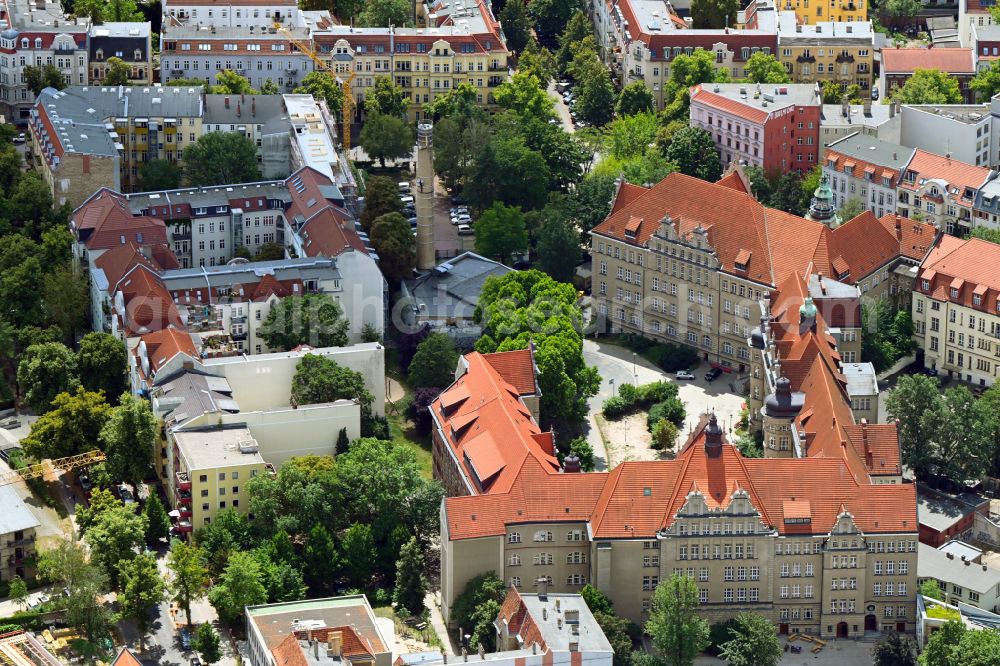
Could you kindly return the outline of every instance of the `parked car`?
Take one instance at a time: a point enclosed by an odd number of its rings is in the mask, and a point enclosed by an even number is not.
[[[410,189],[411,187],[409,182],[405,181],[398,182],[398,192],[405,195],[410,193]]]
[[[921,373],[930,377],[938,377],[938,371],[934,368],[929,368],[925,367],[920,370]]]
[[[451,197],[450,201],[453,206],[462,205],[467,202],[460,196],[455,195]]]
[[[120,498],[125,505],[135,503],[135,498],[132,492],[124,483],[119,486],[119,494]]]
[[[79,474],[78,479],[81,487],[84,491],[89,492],[92,488],[92,483],[90,479],[88,474],[86,472]]]
[[[201,666],[201,662],[202,663],[198,657],[192,657],[190,660],[190,666]]]
[[[723,374],[723,370],[718,367],[712,367],[705,375],[705,379],[710,382],[714,380]]]
[[[413,196],[407,195],[401,195],[400,200],[404,207],[414,206],[415,201]]]
[[[188,627],[181,627],[179,634],[181,643],[184,650],[191,650],[191,635],[190,631]]]
[[[13,138],[13,142],[16,144],[24,144],[26,141],[26,135],[23,131]]]
[[[472,235],[473,231],[472,227],[468,224],[458,224],[458,235]]]
[[[470,216],[466,215],[462,215],[460,216],[455,216],[451,218],[451,223],[454,225],[463,225],[461,224],[469,225],[472,221]]]
[[[22,452],[21,448],[17,446],[13,446],[5,449],[0,450],[0,458],[5,462],[9,462],[10,458]]]
[[[685,370],[678,370],[675,375],[675,379],[680,380],[691,380],[695,379],[695,375],[689,371]]]
[[[410,217],[408,221],[411,227],[416,227],[418,223],[418,219],[414,216],[415,217]]]

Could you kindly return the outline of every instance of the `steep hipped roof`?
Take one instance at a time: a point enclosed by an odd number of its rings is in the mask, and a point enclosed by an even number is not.
[[[533,349],[528,349],[497,353],[483,354],[483,358],[495,369],[505,381],[516,389],[521,396],[538,394],[538,388],[536,379]]]
[[[145,345],[150,364],[151,373],[155,374],[164,364],[178,354],[185,354],[194,359],[198,359],[198,353],[190,334],[186,331],[171,327],[143,335],[141,339]]]
[[[704,418],[676,460],[624,462],[608,474],[546,474],[535,465],[527,466],[510,493],[446,498],[445,502],[447,527],[450,540],[505,535],[507,525],[547,522],[590,522],[594,539],[653,537],[660,529],[669,528],[691,492],[700,493],[709,507],[728,506],[735,492],[745,493],[765,524],[781,534],[796,533],[829,534],[843,508],[852,514],[858,527],[865,533],[912,533],[917,531],[915,484],[872,485],[858,482],[845,460],[834,458],[746,459],[726,441],[717,457],[706,456],[704,432],[708,421]],[[808,523],[785,523],[785,507],[800,511],[807,505],[810,514]]]
[[[988,168],[972,165],[947,156],[938,155],[918,148],[907,167],[907,172],[912,172],[916,176],[912,180],[904,179],[900,182],[900,188],[915,191],[924,185],[926,181],[940,181],[948,198],[962,205],[971,206],[974,200],[975,190],[985,185],[990,172]]]
[[[494,354],[492,361],[476,351],[465,356],[466,372],[440,395],[430,406],[448,446],[473,493],[500,493],[508,491],[528,459],[532,459],[547,470],[554,472],[560,469],[548,433],[543,433],[528,409],[519,398],[527,382],[518,366],[531,362],[531,358],[517,352],[506,352],[515,355],[506,360],[502,354]],[[494,363],[513,369],[522,386],[517,387],[507,382]]]
[[[963,240],[949,235],[942,235],[921,266],[914,290],[938,300],[955,302],[974,309],[993,314],[1000,312],[1000,245],[976,238]]]
[[[641,246],[647,246],[665,216],[670,216],[675,231],[683,237],[701,227],[706,231],[708,242],[715,250],[724,272],[773,286],[779,284],[792,274],[803,275],[810,263],[815,271],[854,284],[899,256],[920,260],[937,231],[932,226],[906,220],[896,230],[896,220],[889,216],[880,220],[869,214],[863,214],[833,231],[823,224],[763,206],[749,194],[734,186],[730,175],[717,183],[710,183],[675,172],[650,188],[622,185],[608,217],[593,230],[594,234]]]
[[[164,244],[168,241],[164,221],[153,217],[134,216],[128,206],[126,199],[121,195],[103,188],[73,212],[72,226],[79,240],[85,244],[88,249],[109,249],[128,243],[134,243],[140,246]]]

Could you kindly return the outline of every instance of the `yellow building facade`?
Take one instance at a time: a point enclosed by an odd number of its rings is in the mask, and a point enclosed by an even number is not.
[[[799,23],[809,25],[829,21],[833,22],[864,21],[868,19],[868,6],[866,0],[831,0],[827,2],[823,0],[779,0],[778,9],[785,11],[794,11]]]

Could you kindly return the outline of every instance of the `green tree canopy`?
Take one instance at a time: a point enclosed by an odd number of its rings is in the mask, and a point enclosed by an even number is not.
[[[962,102],[962,97],[957,79],[939,70],[917,68],[905,84],[893,93],[892,100],[904,104],[958,104]]]
[[[497,203],[481,214],[474,224],[475,232],[475,248],[478,253],[502,263],[510,263],[515,255],[524,253],[528,247],[528,236],[523,213],[516,208]]]
[[[139,169],[139,190],[144,191],[154,191],[178,189],[181,185],[183,174],[182,168],[178,163],[163,159],[155,159],[142,163]]]
[[[384,168],[387,160],[394,160],[407,157],[411,154],[414,144],[414,128],[399,117],[374,113],[369,115],[361,130],[360,144],[369,157],[379,160],[380,164]]]
[[[87,531],[84,538],[90,547],[93,560],[102,568],[114,589],[118,590],[122,589],[121,566],[123,562],[134,559],[144,543],[147,524],[145,516],[135,514],[131,508],[119,504],[101,512]]]
[[[916,645],[910,637],[891,631],[878,641],[871,651],[873,660],[873,666],[917,666]]]
[[[462,117],[469,117],[477,114],[479,110],[477,99],[479,95],[477,88],[465,82],[461,82],[448,92],[438,95],[429,103],[424,105],[425,116],[430,116],[436,119],[440,118],[457,116]]]
[[[90,287],[87,275],[75,270],[68,261],[44,275],[42,284],[44,305],[49,321],[61,329],[67,342],[75,341],[77,331],[83,330],[86,325],[89,306]]]
[[[57,395],[52,402],[50,410],[44,413],[32,426],[30,433],[21,443],[27,454],[38,460],[70,456],[97,448],[98,438],[110,415],[111,410],[101,393],[86,391],[80,386],[73,393],[63,392]]]
[[[557,60],[551,51],[532,42],[520,55],[518,61],[518,71],[535,76],[545,89],[553,81],[559,70]]]
[[[499,607],[506,595],[505,583],[493,571],[475,577],[468,582],[460,595],[456,598],[451,610],[451,615],[455,623],[474,636],[478,633],[487,641],[492,640],[492,636],[496,633],[494,628],[492,635],[485,628],[480,632],[474,631],[478,626],[485,622],[493,623],[499,613]],[[492,620],[485,620],[485,617],[495,607],[497,611]],[[473,646],[477,645],[477,641],[469,641]],[[483,646],[488,649],[492,643]]]
[[[709,645],[709,627],[707,622],[698,615],[699,597],[698,587],[693,579],[675,572],[669,579],[662,582],[656,588],[652,601],[650,615],[644,629],[651,637],[655,652],[668,666],[690,666],[699,652]]]
[[[229,69],[216,72],[216,77],[217,85],[211,86],[211,92],[214,94],[227,94],[231,95],[252,94],[258,94],[259,91],[253,89],[248,78],[244,77]]]
[[[35,413],[42,414],[52,408],[51,404],[57,395],[64,392],[74,391],[79,384],[77,361],[72,352],[65,346],[59,343],[50,342],[29,346],[22,355],[17,370],[17,380],[22,389],[25,402]]]
[[[402,547],[397,565],[396,582],[393,599],[398,608],[404,608],[412,614],[420,614],[424,609],[424,597],[428,588],[428,584],[424,572],[424,560],[422,547],[414,536]]]
[[[537,267],[557,281],[570,282],[574,276],[576,267],[580,260],[581,249],[580,242],[580,232],[573,223],[561,216],[553,215],[544,220],[539,231],[537,249],[538,258]]]
[[[132,559],[122,561],[119,567],[119,574],[121,578],[121,591],[117,598],[123,615],[134,620],[139,628],[140,644],[148,632],[151,619],[151,612],[164,598],[165,586],[156,563],[155,555],[151,553],[144,553]]]
[[[205,622],[199,626],[192,640],[192,647],[201,657],[202,664],[210,665],[221,660],[222,656],[221,642],[219,636],[210,623]]]
[[[258,249],[257,253],[253,258],[254,261],[270,261],[285,259],[285,251],[281,244],[274,242],[269,242],[261,245]]]
[[[554,101],[548,94],[538,78],[528,73],[517,71],[510,80],[497,87],[494,92],[494,97],[498,105],[514,112],[522,122],[529,122],[533,120],[544,121],[555,118]],[[506,6],[515,6],[520,3],[513,2]]]
[[[567,70],[574,58],[579,45],[586,37],[594,35],[594,26],[590,19],[582,8],[575,8],[564,29],[558,37],[559,48],[556,55],[558,66],[563,71]]]
[[[370,408],[373,397],[367,390],[361,374],[338,364],[328,358],[312,354],[305,354],[300,361],[292,382],[292,391],[290,400],[295,404],[301,405],[331,402],[341,399],[353,399]]]
[[[149,403],[143,399],[134,397],[129,393],[123,393],[119,401],[119,405],[112,409],[109,417],[100,432],[100,441],[107,458],[108,471],[115,480],[124,481],[136,485],[143,481],[153,466],[154,448],[157,438],[158,425]]]
[[[451,384],[455,379],[455,372],[459,357],[459,353],[452,338],[443,332],[432,332],[418,346],[408,369],[408,380],[410,385],[415,388],[433,387],[444,388]]]
[[[738,0],[699,0],[691,4],[691,16],[694,28],[703,29],[719,29],[727,27],[732,28],[737,25],[737,13],[740,8]]]
[[[380,76],[375,78],[374,85],[367,89],[364,102],[366,112],[370,114],[376,114],[399,118],[403,117],[408,107],[408,101],[406,93],[402,88],[394,83],[390,76]]]
[[[330,112],[338,122],[342,122],[342,110],[344,98],[343,89],[334,77],[330,76],[328,72],[317,70],[308,73],[303,77],[299,86],[295,88],[296,93],[312,94],[317,100],[325,101]]]
[[[209,573],[202,562],[202,552],[198,547],[179,540],[174,540],[171,545],[167,561],[167,567],[169,572],[168,589],[171,600],[175,603],[184,611],[187,623],[191,626],[191,603],[206,596],[209,579]]]
[[[107,579],[100,568],[88,560],[83,543],[67,540],[58,540],[55,545],[40,553],[38,564],[39,577],[69,591],[65,599],[66,623],[79,630],[91,643],[108,636],[111,623],[110,611],[101,598],[107,591]]]
[[[553,36],[560,34],[575,12],[583,10],[585,6],[583,0],[531,0],[528,4],[528,14],[534,19],[536,27],[541,34]]]
[[[751,55],[746,65],[745,72],[747,80],[753,83],[779,84],[789,83],[791,79],[784,66],[778,62],[775,56],[758,51]]]
[[[121,86],[128,85],[131,77],[131,67],[120,58],[112,56],[107,61],[108,66],[105,72],[105,76],[102,83],[109,86]]]
[[[413,10],[409,2],[405,0],[366,0],[363,6],[364,8],[358,16],[358,21],[361,26],[368,27],[387,27],[391,25],[397,27],[402,27],[413,24],[412,16]]]
[[[170,521],[167,513],[158,495],[155,491],[151,493],[145,505],[143,512],[147,524],[145,537],[147,545],[156,546],[161,541],[169,536],[170,528]]]
[[[629,116],[616,118],[606,128],[610,152],[613,157],[622,160],[644,155],[646,151],[654,141],[660,128],[660,124],[656,115],[652,113],[639,113]]]
[[[963,623],[959,620],[949,620],[936,631],[931,633],[923,652],[918,659],[921,666],[953,666],[958,663],[956,656],[958,646],[967,631]]]
[[[579,43],[577,52],[569,66],[569,70],[577,83],[575,94],[576,102],[575,109],[581,119],[595,126],[602,126],[610,120],[614,109],[616,95],[609,72],[597,54],[592,37],[588,37]]]
[[[398,213],[388,213],[374,220],[370,234],[371,243],[379,257],[379,264],[383,274],[390,283],[397,285],[404,279],[412,276],[416,261],[415,241],[408,220]]]
[[[260,336],[271,349],[287,351],[304,344],[314,347],[340,347],[348,344],[348,334],[349,322],[345,319],[339,302],[328,294],[307,294],[299,296],[295,295],[282,298],[279,303],[273,305],[261,328]]]
[[[371,176],[367,182],[365,192],[365,205],[360,218],[361,226],[367,233],[371,232],[372,225],[375,219],[390,213],[402,213],[403,207],[399,198],[397,183],[387,176]]]
[[[42,90],[46,88],[53,88],[57,90],[61,90],[66,87],[67,83],[65,78],[61,71],[52,64],[47,64],[42,66],[32,65],[25,66],[23,70],[23,78],[26,85],[33,93],[37,97]]]
[[[476,349],[483,353],[524,349],[534,341],[536,362],[539,369],[539,382],[542,390],[541,411],[543,422],[558,421],[570,425],[582,420],[587,413],[586,400],[597,392],[599,380],[596,370],[585,365],[582,354],[582,324],[576,291],[571,284],[557,282],[540,271],[515,271],[501,277],[492,276],[484,284],[474,318],[484,326],[484,335],[476,342]]]
[[[615,110],[616,115],[620,117],[643,113],[653,113],[653,98],[652,93],[643,81],[633,81],[621,89],[616,103]]]
[[[773,625],[770,620],[756,613],[741,613],[737,616],[735,625],[731,630],[732,639],[722,645],[721,657],[731,666],[776,666],[781,661],[783,653]]]
[[[228,622],[235,622],[241,618],[245,607],[261,604],[267,601],[267,592],[263,583],[263,574],[258,561],[251,553],[239,551],[230,552],[228,561],[219,581],[209,592],[209,600],[216,609],[222,619]]]
[[[369,586],[376,554],[375,543],[370,524],[354,523],[347,530],[341,540],[344,565],[349,580],[353,586],[364,589]]]
[[[521,53],[533,37],[531,20],[524,2],[506,2],[499,12],[498,17],[502,25],[508,48],[517,53]]]
[[[194,144],[187,147],[184,152],[184,174],[188,184],[192,186],[200,186],[252,182],[261,180],[261,173],[257,160],[257,150],[252,140],[241,133],[231,132],[213,132],[200,136]]]
[[[711,182],[717,181],[721,175],[722,171],[721,161],[713,139],[709,133],[703,129],[696,127],[686,127],[675,134],[665,155],[666,159],[675,164],[682,173]]]

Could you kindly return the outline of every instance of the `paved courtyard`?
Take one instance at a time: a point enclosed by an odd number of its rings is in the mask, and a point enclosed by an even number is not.
[[[658,454],[649,448],[650,437],[646,427],[644,413],[603,426],[604,438],[595,417],[600,414],[602,402],[615,394],[622,383],[644,384],[661,380],[674,381],[673,377],[638,355],[625,348],[598,340],[586,339],[584,343],[584,359],[588,365],[596,367],[602,379],[598,394],[589,400],[590,409],[588,439],[595,452],[598,470],[607,469],[625,460],[656,459]],[[695,373],[697,379],[678,382],[680,399],[685,403],[687,416],[678,441],[682,444],[687,433],[697,422],[700,414],[713,410],[727,429],[737,418],[744,400],[735,383],[735,377],[724,375],[713,382],[706,382],[703,377],[709,366],[703,363]],[[609,441],[611,451],[607,450],[604,439]]]
[[[846,640],[828,640],[825,648],[815,655],[805,648],[809,643],[796,643],[805,647],[803,651],[799,654],[785,653],[780,663],[784,665],[837,666],[866,666],[872,663],[871,650],[874,646],[874,642]],[[694,666],[716,666],[725,663],[722,659],[704,655],[695,659]],[[783,646],[786,641],[782,640]]]

